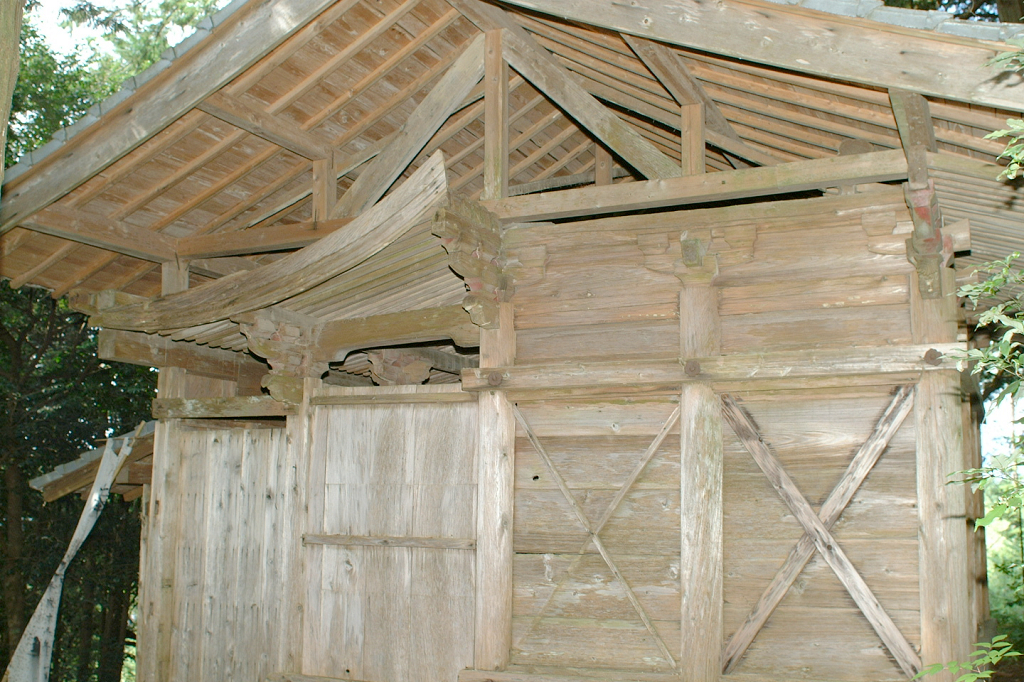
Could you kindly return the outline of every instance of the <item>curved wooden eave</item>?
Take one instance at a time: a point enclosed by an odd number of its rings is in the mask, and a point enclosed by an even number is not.
[[[102,327],[149,332],[190,327],[226,319],[232,316],[273,305],[303,292],[357,265],[400,237],[414,226],[427,220],[448,197],[443,155],[437,152],[404,183],[374,206],[357,217],[348,225],[313,244],[270,264],[250,271],[237,273],[187,291],[105,311],[92,318],[93,323]]]

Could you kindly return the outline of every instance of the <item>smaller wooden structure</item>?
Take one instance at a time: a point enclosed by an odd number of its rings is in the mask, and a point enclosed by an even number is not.
[[[193,46],[110,103],[98,119],[10,177],[0,212],[4,276],[64,293],[100,327],[100,356],[160,368],[140,584],[139,679],[149,681],[229,679],[508,682],[723,680],[895,681],[911,678],[923,664],[965,656],[988,615],[980,497],[946,482],[947,474],[979,462],[977,397],[954,363],[970,338],[955,288],[976,263],[1022,248],[1017,184],[997,181],[999,144],[983,136],[1024,107],[1024,88],[983,65],[1006,46],[924,13],[864,9],[920,28],[754,0],[685,5],[543,0],[275,0],[243,3],[214,18]]]

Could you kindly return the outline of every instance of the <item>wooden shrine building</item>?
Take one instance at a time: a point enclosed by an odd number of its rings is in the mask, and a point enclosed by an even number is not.
[[[983,137],[1024,110],[1022,77],[985,66],[1023,26],[959,22],[941,13],[890,9],[873,0],[660,2],[578,0],[237,0],[153,67],[9,172],[0,209],[0,273],[14,286],[43,286],[92,315],[104,359],[160,367],[155,431],[115,490],[146,499],[139,602],[138,673],[141,682],[347,679],[371,682],[770,681],[895,681],[968,652],[988,616],[983,535],[972,532],[982,502],[946,477],[979,461],[977,399],[953,357],[972,340],[955,288],[975,264],[1024,249],[1024,197],[1017,183],[996,180],[1002,143]],[[47,479],[51,497],[85,485],[88,457]]]

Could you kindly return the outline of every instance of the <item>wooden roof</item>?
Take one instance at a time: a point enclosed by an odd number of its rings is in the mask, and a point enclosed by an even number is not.
[[[395,152],[396,140],[405,141],[412,160],[393,158],[391,166],[406,179],[439,150],[443,155],[451,191],[478,198],[484,177],[484,87],[467,72],[457,101],[438,104],[434,129],[410,118],[425,115],[422,104],[460,61],[482,33],[472,0],[278,0],[261,4],[252,0],[225,16],[186,51],[54,151],[13,176],[3,187],[0,274],[16,286],[43,286],[59,296],[75,289],[97,292],[110,289],[148,298],[160,293],[160,262],[189,259],[196,283],[265,265],[347,223],[365,207],[349,204],[350,216],[313,224],[315,173],[334,172],[341,207],[360,176],[378,172],[371,159]],[[929,98],[938,152],[929,162],[946,218],[971,218],[973,263],[1024,249],[1019,223],[1024,214],[1015,184],[993,180],[1002,143],[983,138],[1024,109],[1024,88],[1017,77],[995,78],[981,64],[1007,45],[750,0],[721,2],[722,14],[686,17],[628,10],[604,0],[512,2],[506,16],[572,74],[572,78],[666,159],[679,163],[681,118],[677,95],[650,53],[629,32],[662,41],[708,98],[706,166],[709,172],[832,157],[850,140],[865,140],[877,150],[902,148],[886,87],[914,88]],[[412,230],[365,261],[289,301],[286,307],[325,321],[458,303],[466,291],[436,240],[425,226]],[[513,69],[509,81],[510,195],[593,183],[598,147],[585,127]],[[165,331],[174,337],[239,350],[247,343],[235,324],[227,320]],[[618,182],[642,180],[647,173],[616,158]],[[923,71],[929,66],[957,65],[957,72]],[[325,155],[334,158],[331,172],[315,165]],[[745,39],[723,40],[726,31]],[[412,139],[427,129],[426,142]]]

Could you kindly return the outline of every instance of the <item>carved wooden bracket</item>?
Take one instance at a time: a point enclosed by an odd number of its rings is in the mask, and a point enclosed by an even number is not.
[[[943,295],[941,269],[950,265],[953,257],[954,249],[952,235],[943,235],[940,228],[942,220],[937,198],[934,188],[934,180],[928,179],[925,187],[915,189],[908,183],[904,185],[905,196],[914,224],[913,236],[907,240],[907,257],[917,270],[919,289],[924,298],[939,298]]]
[[[473,322],[482,328],[493,329],[498,327],[498,303],[509,300],[513,292],[511,275],[506,271],[507,261],[500,226],[496,217],[476,202],[467,199],[453,198],[448,206],[437,210],[432,223],[432,233],[440,238],[442,245],[449,254],[449,264],[452,270],[463,278],[469,292],[463,300],[463,306],[469,313]]]
[[[717,275],[719,267],[735,265],[752,260],[756,229],[753,225],[741,226],[693,228],[677,233],[642,234],[638,236],[638,247],[644,255],[644,266],[650,270],[664,274],[671,274],[686,282],[709,281]]]
[[[378,385],[406,385],[421,384],[429,378],[431,369],[431,363],[419,354],[407,352],[403,349],[381,349],[368,352],[367,356],[371,364],[371,376]]]
[[[318,338],[320,330],[316,319],[279,308],[269,308],[258,312],[244,315],[238,319],[240,331],[247,337],[249,350],[267,360],[272,369],[263,379],[261,384],[276,400],[293,403],[302,402],[302,378],[318,378],[328,371],[328,364],[317,358]]]

